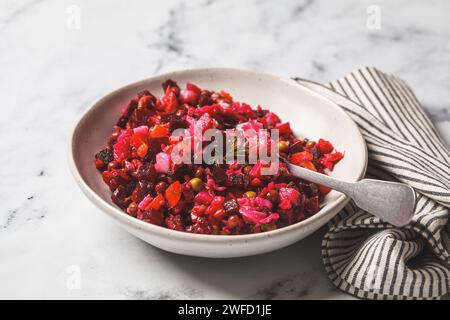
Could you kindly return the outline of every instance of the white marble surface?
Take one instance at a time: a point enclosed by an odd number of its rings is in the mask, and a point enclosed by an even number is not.
[[[407,80],[427,109],[446,140],[450,142],[450,24],[448,17],[450,2],[445,0],[359,1],[355,0],[333,1],[306,0],[274,1],[168,1],[107,1],[1,0],[0,5],[0,96],[2,116],[0,122],[0,298],[337,298],[349,298],[332,287],[325,274],[320,257],[320,241],[324,230],[293,246],[267,255],[241,259],[211,260],[178,256],[155,249],[118,228],[83,196],[71,178],[66,165],[66,148],[69,132],[76,118],[88,107],[90,102],[118,86],[161,72],[188,67],[213,66],[241,67],[270,72],[284,77],[299,76],[320,81],[332,80],[357,67],[373,65],[385,71],[395,73]],[[381,30],[370,31],[366,26],[366,8],[374,2],[381,7]],[[81,10],[80,29],[74,29],[70,19],[73,8]],[[71,286],[70,270],[80,270],[81,288]]]

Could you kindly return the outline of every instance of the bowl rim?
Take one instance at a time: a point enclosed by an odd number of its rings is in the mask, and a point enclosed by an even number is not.
[[[106,100],[120,91],[125,91],[129,89],[143,84],[151,80],[155,80],[159,78],[174,78],[179,75],[191,72],[229,72],[244,73],[249,75],[270,78],[275,81],[281,81],[294,88],[300,86],[306,91],[317,98],[326,101],[334,107],[340,113],[349,120],[356,130],[359,142],[364,146],[363,150],[364,162],[363,166],[356,180],[357,181],[364,177],[368,166],[368,156],[367,145],[358,127],[351,117],[340,108],[336,103],[291,79],[286,79],[267,73],[246,69],[218,67],[209,67],[207,68],[190,68],[158,74],[126,85],[112,91],[91,103],[89,108],[77,119],[69,137],[67,154],[69,169],[78,185],[84,194],[100,209],[116,220],[136,229],[173,239],[194,241],[201,242],[207,241],[216,242],[247,242],[265,238],[269,238],[296,231],[321,219],[330,214],[336,206],[342,208],[350,201],[349,197],[341,193],[337,199],[332,202],[332,206],[324,207],[312,216],[302,221],[275,230],[252,234],[234,235],[219,235],[197,234],[174,230],[142,221],[126,214],[117,207],[107,202],[101,197],[83,179],[78,169],[75,159],[74,147],[77,130],[93,111],[101,107],[103,101]]]

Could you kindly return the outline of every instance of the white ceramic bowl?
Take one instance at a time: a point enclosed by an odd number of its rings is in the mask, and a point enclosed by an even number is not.
[[[283,121],[289,121],[295,133],[300,137],[307,137],[313,139],[323,138],[331,141],[338,150],[345,152],[345,157],[334,169],[332,176],[350,181],[357,181],[364,175],[367,164],[367,153],[365,143],[356,125],[338,106],[308,89],[297,84],[290,80],[284,80],[274,76],[243,70],[215,68],[179,71],[157,76],[131,84],[110,93],[94,104],[83,116],[74,129],[70,144],[69,157],[70,168],[81,189],[91,201],[127,231],[145,241],[164,250],[185,255],[220,258],[246,256],[269,252],[289,245],[304,238],[324,225],[344,207],[349,199],[343,194],[333,191],[327,195],[320,211],[313,216],[301,222],[273,231],[256,234],[229,236],[193,234],[171,230],[144,222],[127,215],[110,201],[110,192],[95,167],[93,160],[96,153],[104,147],[121,110],[125,104],[141,90],[147,89],[154,93],[162,94],[161,83],[168,78],[175,80],[182,86],[188,81],[206,89],[227,91],[238,101],[246,102],[254,107],[260,105],[277,113]]]

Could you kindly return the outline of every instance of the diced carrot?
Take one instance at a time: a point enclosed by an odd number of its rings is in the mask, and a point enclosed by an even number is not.
[[[142,143],[138,148],[137,150],[137,154],[140,158],[144,158],[147,154],[148,150],[148,145],[146,143]]]
[[[166,126],[162,125],[154,125],[150,130],[149,136],[152,138],[156,138],[168,136],[169,134],[169,130]]]
[[[165,204],[165,200],[162,194],[158,194],[150,203],[145,209],[148,210],[160,210],[161,207]]]
[[[314,164],[310,161],[305,161],[307,162],[304,162],[300,165],[303,167],[310,170],[318,172],[317,171],[317,170]]]
[[[181,185],[179,181],[176,181],[170,185],[169,186],[166,190],[165,193],[165,197],[169,205],[169,208],[173,208],[179,201],[181,197],[182,191],[181,189]]]
[[[310,152],[306,151],[301,151],[303,152],[298,152],[291,155],[290,158],[290,162],[296,165],[301,165],[305,162],[312,161],[314,157],[313,156]]]

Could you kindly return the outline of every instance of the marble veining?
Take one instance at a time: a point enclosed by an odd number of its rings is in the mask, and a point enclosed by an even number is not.
[[[121,230],[86,199],[73,181],[66,164],[66,151],[70,131],[76,120],[95,99],[124,84],[159,73],[184,68],[216,66],[254,69],[286,77],[298,76],[322,82],[330,81],[362,66],[373,65],[384,71],[397,74],[409,83],[446,142],[450,142],[450,74],[448,68],[450,61],[450,25],[448,17],[450,2],[443,0],[356,1],[286,0],[281,3],[269,0],[195,0],[115,1],[114,5],[99,1],[3,0],[0,4],[0,99],[2,103],[0,154],[0,298],[36,298],[195,299],[214,298],[271,299],[352,298],[334,288],[327,278],[321,261],[320,246],[323,230],[292,246],[266,255],[238,259],[212,260],[173,255],[152,247]],[[374,4],[380,6],[381,29],[372,30],[367,27],[367,7]]]

